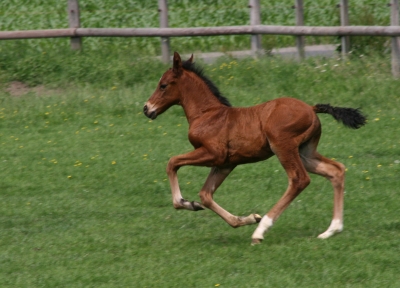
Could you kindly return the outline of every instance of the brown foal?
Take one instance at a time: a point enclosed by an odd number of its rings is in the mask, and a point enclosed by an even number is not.
[[[223,97],[217,88],[192,61],[194,56],[182,63],[179,53],[174,52],[173,67],[166,71],[161,78],[155,91],[144,106],[144,112],[147,117],[154,119],[173,105],[182,106],[189,124],[189,140],[195,149],[191,152],[172,157],[166,168],[171,187],[173,204],[176,209],[201,210],[205,207],[211,209],[233,227],[259,223],[252,237],[252,243],[257,244],[261,242],[265,233],[300,192],[304,190],[310,183],[308,172],[323,176],[331,182],[334,190],[334,201],[333,218],[329,227],[319,238],[327,238],[343,230],[343,206],[345,165],[320,155],[316,150],[321,134],[321,125],[316,113],[328,113],[348,127],[356,129],[366,124],[366,119],[358,109],[333,107],[328,104],[319,104],[312,106],[293,98],[278,98],[253,107],[243,108],[232,107],[227,99]],[[265,160],[276,154],[287,174],[290,183],[283,195],[267,214],[262,217],[256,214],[240,217],[231,214],[216,203],[213,199],[214,192],[237,165]],[[200,193],[201,203],[186,200],[182,197],[178,182],[177,173],[178,169],[186,165],[204,166],[211,167],[211,171]]]

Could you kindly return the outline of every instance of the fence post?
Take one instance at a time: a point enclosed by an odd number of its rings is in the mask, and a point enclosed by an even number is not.
[[[250,9],[250,25],[260,25],[261,23],[260,8],[260,0],[249,0],[249,4],[248,6]],[[254,56],[259,55],[262,51],[261,39],[261,35],[259,34],[255,34],[251,36],[251,49]]]
[[[340,0],[340,14],[341,26],[349,26],[348,7],[348,0]],[[348,36],[342,36],[341,39],[342,57],[345,58],[350,51],[350,37]]]
[[[392,57],[392,75],[397,78],[399,78],[400,76],[400,38],[398,37],[392,37],[391,41],[392,43],[392,49],[391,53]],[[392,0],[391,4],[391,26],[399,26],[399,1],[397,0]]]
[[[69,27],[72,28],[79,28],[80,26],[80,18],[79,5],[78,0],[68,0],[68,7],[69,23]],[[71,49],[74,50],[80,50],[82,49],[82,45],[81,38],[79,37],[71,37],[70,40]]]
[[[160,20],[160,28],[168,28],[168,7],[167,0],[158,0],[158,8]],[[161,37],[161,43],[162,61],[165,63],[169,63],[170,59],[170,56],[169,37]]]
[[[295,6],[294,6],[296,13],[296,26],[304,26],[304,19],[303,4],[303,0],[295,0]],[[298,55],[298,59],[302,61],[305,57],[305,52],[304,48],[305,44],[305,37],[303,36],[296,36],[296,44]]]

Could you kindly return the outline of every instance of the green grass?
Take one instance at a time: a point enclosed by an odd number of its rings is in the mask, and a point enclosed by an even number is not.
[[[399,113],[399,82],[391,77],[389,59],[364,57],[346,61],[311,59],[301,63],[294,63],[274,58],[236,60],[226,59],[205,67],[207,73],[235,106],[248,106],[281,96],[292,96],[310,103],[330,103],[335,106],[362,107],[369,119],[368,126],[356,131],[344,128],[328,115],[320,115],[324,130],[318,151],[347,165],[344,232],[332,238],[322,241],[315,237],[327,228],[331,220],[333,197],[331,185],[323,178],[312,175],[312,183],[290,206],[267,234],[261,246],[249,246],[255,226],[232,229],[210,210],[195,212],[173,210],[165,168],[169,157],[192,149],[187,140],[187,123],[180,107],[174,107],[152,122],[142,114],[142,106],[151,94],[166,66],[149,60],[134,60],[134,66],[125,63],[125,58],[94,61],[95,54],[78,54],[79,61],[73,63],[73,55],[50,53],[42,60],[33,58],[25,65],[30,85],[44,84],[49,88],[39,95],[33,92],[20,96],[13,96],[5,90],[9,80],[24,80],[22,63],[10,52],[0,60],[2,85],[0,95],[0,252],[0,287],[216,287],[399,287],[398,277],[400,222],[398,218],[398,191],[400,166]],[[287,178],[278,161],[273,158],[265,162],[237,167],[216,193],[216,201],[234,214],[266,213],[286,190]],[[198,200],[197,194],[208,173],[208,168],[185,167],[178,171],[183,195],[189,200]],[[79,72],[80,77],[67,78]]]

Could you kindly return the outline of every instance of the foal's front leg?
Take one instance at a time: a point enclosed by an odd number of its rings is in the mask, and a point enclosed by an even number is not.
[[[254,214],[244,217],[240,217],[232,215],[221,207],[213,200],[212,196],[215,191],[221,184],[235,167],[236,166],[220,169],[222,168],[213,167],[200,193],[200,197],[204,206],[198,202],[185,200],[182,196],[180,190],[177,176],[177,172],[179,168],[186,165],[203,166],[213,166],[215,158],[203,146],[191,152],[173,157],[169,160],[167,167],[167,172],[170,182],[174,207],[177,209],[185,209],[193,211],[203,210],[205,206],[213,211],[226,221],[230,226],[235,227],[257,223],[261,220],[261,216]]]
[[[212,160],[215,158],[203,147],[202,147],[188,153],[172,157],[168,162],[166,171],[168,175],[172,194],[173,205],[175,209],[185,209],[193,211],[204,210],[204,206],[196,201],[191,201],[185,200],[182,196],[179,185],[178,181],[177,172],[179,168],[186,165],[203,166],[212,166]]]

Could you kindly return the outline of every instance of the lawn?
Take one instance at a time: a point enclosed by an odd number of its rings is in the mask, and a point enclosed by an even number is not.
[[[318,151],[347,165],[344,232],[326,240],[315,238],[328,227],[332,216],[333,192],[329,182],[319,176],[311,175],[312,183],[290,206],[267,233],[262,245],[250,246],[254,225],[233,229],[210,211],[177,211],[173,209],[165,168],[169,157],[192,150],[187,138],[187,124],[183,111],[175,106],[152,122],[142,114],[142,107],[155,88],[161,75],[168,67],[152,57],[160,54],[159,38],[84,38],[82,52],[70,51],[68,39],[42,39],[0,42],[0,270],[0,287],[399,287],[400,237],[399,203],[400,143],[400,81],[392,78],[386,38],[354,37],[352,56],[344,60],[316,58],[299,63],[270,57],[237,61],[228,57],[204,66],[205,71],[234,106],[249,106],[282,96],[292,96],[310,104],[329,103],[335,106],[361,107],[368,116],[368,124],[360,130],[348,130],[328,115],[319,115],[324,129]],[[276,157],[264,162],[237,167],[215,194],[216,201],[235,215],[265,214],[278,200],[287,187],[287,178]],[[80,1],[82,27],[158,27],[157,1]],[[249,22],[247,1],[200,1],[195,7],[190,1],[169,1],[170,27],[243,25]],[[66,1],[35,1],[4,1],[0,5],[0,30],[67,28]],[[249,49],[249,36],[171,38],[171,49],[182,53]],[[372,0],[350,2],[350,20],[352,25],[389,25],[389,9],[385,3],[378,5]],[[339,25],[339,11],[331,0],[325,0],[317,3],[305,3],[305,25]],[[261,1],[263,25],[294,25],[293,1]],[[208,173],[208,168],[184,167],[178,172],[183,196],[191,200],[198,200],[198,193]],[[294,45],[293,36],[263,36],[263,49]],[[338,43],[340,39],[307,37],[307,44]]]
[[[333,194],[329,182],[312,174],[312,183],[289,207],[266,235],[262,245],[250,246],[254,225],[233,229],[209,210],[196,212],[173,210],[165,166],[170,156],[192,150],[187,138],[187,124],[182,110],[175,106],[152,122],[142,114],[142,106],[155,88],[159,78],[167,67],[153,60],[136,60],[126,65],[122,60],[94,61],[93,55],[77,54],[80,63],[72,62],[74,55],[66,53],[60,58],[55,53],[46,55],[51,61],[32,59],[26,70],[31,74],[23,74],[22,63],[15,59],[15,65],[2,65],[0,101],[0,204],[0,287],[311,287],[398,287],[400,225],[398,195],[400,164],[399,114],[400,100],[400,81],[391,78],[389,60],[385,58],[354,57],[346,61],[331,59],[310,59],[299,64],[277,58],[247,59],[241,61],[225,58],[216,63],[204,66],[206,73],[235,106],[248,106],[282,96],[293,96],[311,104],[328,103],[336,106],[361,107],[368,116],[368,124],[360,130],[346,129],[329,115],[319,115],[324,127],[319,152],[346,164],[345,231],[331,239],[323,240],[315,238],[329,226],[332,212]],[[265,162],[237,167],[214,196],[219,204],[234,214],[266,213],[286,190],[287,178],[277,159],[273,158]],[[208,173],[208,168],[184,167],[179,172],[182,193],[187,199],[198,200],[197,194]],[[28,77],[22,94],[9,89],[10,83],[23,80],[24,75]],[[9,59],[3,54],[2,63]]]

